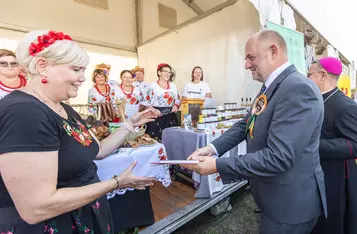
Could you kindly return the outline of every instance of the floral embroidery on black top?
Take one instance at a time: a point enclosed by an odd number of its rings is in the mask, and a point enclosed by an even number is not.
[[[99,201],[96,201],[95,205],[92,205],[92,207],[95,213],[99,213],[100,203]]]
[[[13,228],[9,231],[5,232],[1,232],[0,234],[14,234],[14,228]]]
[[[89,146],[92,142],[93,139],[86,127],[81,123],[77,120],[76,121],[77,125],[78,123],[79,128],[77,129],[72,127],[68,122],[64,121],[63,122],[63,126],[68,135],[73,137],[84,146]]]
[[[45,233],[53,234],[58,232],[58,229],[56,227],[56,221],[50,221],[52,222],[47,222],[45,223],[44,232]]]
[[[80,115],[68,105],[61,103],[68,116],[68,120],[64,119],[36,98],[23,92],[15,90],[0,101],[0,154],[16,151],[23,152],[58,151],[58,172],[57,189],[79,187],[100,182],[97,173],[97,167],[93,161],[97,155],[99,150],[99,146],[91,135],[86,125]],[[19,215],[0,173],[0,212],[7,212],[6,217],[1,216],[0,221],[0,234],[114,234],[113,225],[109,204],[106,196],[102,196],[78,209],[72,210],[66,213],[38,223],[33,225],[27,224]],[[11,131],[16,127],[18,131]],[[1,210],[5,207],[6,210]]]

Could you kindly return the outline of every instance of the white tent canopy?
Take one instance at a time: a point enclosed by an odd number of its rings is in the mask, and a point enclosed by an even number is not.
[[[162,62],[166,62],[172,65],[176,69],[177,75],[176,84],[180,90],[190,81],[191,73],[193,67],[198,65],[203,68],[204,80],[209,83],[213,92],[213,96],[218,103],[229,102],[240,102],[241,98],[254,98],[254,93],[258,92],[261,85],[257,82],[252,80],[250,72],[247,72],[244,67],[245,61],[245,54],[244,50],[246,41],[248,37],[260,30],[259,18],[254,6],[247,1],[240,1],[210,16],[189,25],[179,30],[170,33],[153,41],[146,43],[138,48],[138,52],[139,64],[147,69],[146,73],[151,81],[156,81],[156,65]]]
[[[260,84],[251,80],[250,74],[244,70],[244,44],[249,36],[260,29],[260,20],[259,15],[252,3],[247,0],[100,0],[92,2],[107,2],[108,10],[104,10],[77,3],[81,0],[61,0],[61,4],[56,0],[14,0],[3,2],[0,11],[0,46],[4,48],[15,49],[17,41],[22,37],[25,32],[35,29],[52,29],[66,32],[83,45],[91,55],[91,61],[86,74],[88,79],[80,90],[79,97],[70,103],[87,103],[87,90],[92,86],[91,75],[95,65],[99,63],[106,63],[112,66],[110,79],[119,80],[120,70],[132,68],[138,64],[146,68],[146,80],[153,82],[156,78],[155,70],[158,63],[167,62],[174,66],[178,74],[176,82],[180,90],[190,79],[190,73],[194,65],[201,65],[204,70],[205,80],[210,83],[214,96],[219,102],[238,101],[243,97],[248,97],[258,90]],[[343,0],[333,4],[332,0],[325,1],[289,0],[325,37],[331,41],[332,45],[344,54],[350,60],[354,60],[357,55],[357,50],[353,45],[353,28],[355,21],[351,12],[353,1]],[[177,27],[170,30],[159,25],[158,4],[162,4],[175,10],[177,17]],[[279,0],[268,0],[272,2]]]

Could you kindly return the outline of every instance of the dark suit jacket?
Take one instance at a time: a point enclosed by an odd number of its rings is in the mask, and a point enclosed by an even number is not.
[[[322,95],[325,101],[324,106],[324,119],[320,138],[320,144],[319,148],[320,154],[320,160],[324,175],[326,187],[326,191],[327,205],[329,214],[328,219],[321,217],[317,223],[312,233],[315,234],[333,234],[338,233],[349,234],[353,234],[357,233],[357,224],[356,220],[357,214],[357,166],[355,160],[357,153],[357,106],[355,102],[344,94],[336,88]]]
[[[321,95],[316,85],[310,80],[296,70],[295,66],[291,65],[280,74],[267,89],[265,93],[268,101],[265,111],[256,117],[252,139],[246,132],[246,121],[250,113],[241,121],[237,122],[234,126],[219,138],[212,142],[220,155],[222,155],[245,139],[247,140],[247,154],[228,158],[218,158],[216,163],[218,171],[224,183],[231,183],[242,177],[249,179],[252,193],[257,204],[267,216],[280,222],[291,224],[303,223],[321,215],[323,207],[327,215],[325,193],[324,178],[319,159],[319,141],[323,117],[323,103]]]

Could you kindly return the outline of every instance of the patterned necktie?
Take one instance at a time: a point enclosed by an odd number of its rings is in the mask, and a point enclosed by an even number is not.
[[[264,83],[258,95],[259,96],[265,92],[266,88],[265,84]]]
[[[246,126],[246,134],[247,134],[249,130],[250,133],[250,137],[253,138],[252,131],[254,126],[254,122],[256,117],[256,115],[251,113],[249,118],[247,119]],[[256,99],[265,92],[266,88],[265,84],[262,85],[264,86],[262,86],[260,91],[256,97]],[[255,104],[255,101],[254,102]]]

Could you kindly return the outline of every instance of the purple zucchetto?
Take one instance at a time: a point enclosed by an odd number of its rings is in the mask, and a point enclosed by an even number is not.
[[[337,59],[333,57],[327,57],[319,60],[320,65],[328,72],[333,74],[336,75],[340,75],[342,72],[342,63]]]

